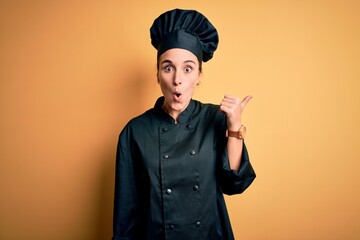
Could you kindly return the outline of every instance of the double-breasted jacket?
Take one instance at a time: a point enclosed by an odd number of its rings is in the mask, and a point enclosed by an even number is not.
[[[239,171],[230,170],[227,151],[226,122],[226,116],[220,110],[218,105],[204,104],[195,100],[191,100],[188,106],[180,115],[177,124],[161,107],[165,98],[160,97],[153,108],[139,116],[129,121],[122,131],[119,138],[117,153],[115,179],[114,226],[113,240],[201,240],[234,239],[232,230],[224,199],[223,194],[231,195],[241,193],[251,184],[255,177],[255,173],[249,161],[248,153],[244,143],[243,148],[242,161]]]

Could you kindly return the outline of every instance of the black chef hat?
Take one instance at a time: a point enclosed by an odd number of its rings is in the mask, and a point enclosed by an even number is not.
[[[167,50],[174,48],[182,48],[190,51],[201,61],[205,62],[209,60],[213,57],[213,53],[216,49],[219,41],[217,32],[214,26],[209,22],[207,18],[200,13],[194,10],[188,10],[174,9],[161,14],[154,22],[150,29],[151,41],[152,45],[158,50],[158,57]]]

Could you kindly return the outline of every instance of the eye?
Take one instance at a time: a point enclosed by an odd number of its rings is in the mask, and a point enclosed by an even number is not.
[[[185,72],[188,73],[190,73],[192,71],[192,67],[190,66],[186,66],[185,68]]]
[[[165,65],[167,66],[164,66],[163,70],[166,72],[170,72],[174,70],[175,69],[171,66],[169,65]]]

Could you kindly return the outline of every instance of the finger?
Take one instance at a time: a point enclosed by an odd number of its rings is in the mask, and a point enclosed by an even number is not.
[[[234,103],[232,102],[223,100],[220,104],[220,105],[230,107],[234,106]]]
[[[220,105],[220,110],[224,113],[228,115],[232,113],[233,109],[231,106],[225,105]]]
[[[233,103],[226,102],[222,102],[221,101],[220,106],[226,107],[230,109],[234,108],[237,106]]]
[[[221,103],[235,105],[233,106],[237,105],[240,105],[241,103],[240,99],[236,98],[223,98]]]
[[[235,103],[240,102],[239,98],[238,98],[235,96],[225,95],[223,99],[223,101],[230,102],[234,102]]]
[[[252,96],[250,95],[246,96],[242,101],[241,104],[242,108],[244,108],[250,100],[251,98],[252,100]]]
[[[233,99],[233,100],[237,99],[237,97],[232,95],[226,94],[225,93],[224,98],[229,99]]]

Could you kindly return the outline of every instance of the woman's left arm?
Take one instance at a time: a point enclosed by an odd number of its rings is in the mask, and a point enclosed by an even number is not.
[[[243,110],[252,96],[245,97],[242,101],[238,98],[230,95],[225,95],[220,105],[220,110],[226,114],[227,118],[227,126],[229,131],[238,131],[242,125],[241,120],[241,115]],[[241,163],[241,159],[243,148],[243,140],[235,137],[228,137],[227,147],[230,167],[233,170],[239,170]]]

